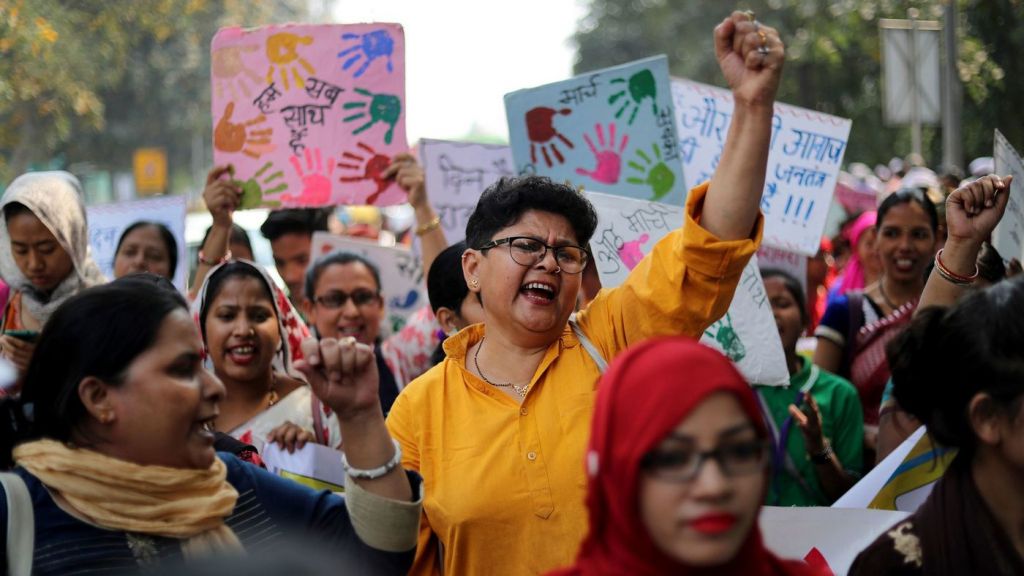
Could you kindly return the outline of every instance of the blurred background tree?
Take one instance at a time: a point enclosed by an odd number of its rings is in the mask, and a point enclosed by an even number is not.
[[[761,21],[778,29],[787,46],[787,62],[779,97],[780,101],[852,119],[853,124],[845,160],[882,164],[894,156],[905,156],[910,150],[910,127],[890,127],[883,125],[879,18],[907,18],[907,8],[918,8],[921,19],[941,20],[946,0],[750,0],[739,3],[739,9],[753,9]],[[575,38],[578,49],[576,74],[657,54],[668,54],[672,74],[707,83],[725,86],[714,55],[711,30],[736,7],[732,3],[685,0],[591,0],[588,16],[581,22]],[[998,127],[1019,150],[1024,146],[1024,106],[1010,96],[1024,91],[1024,0],[953,0],[958,2],[959,73],[964,89],[962,114],[964,161],[992,154],[993,129]],[[923,131],[923,154],[928,165],[939,169],[942,157],[940,129],[926,126]]]

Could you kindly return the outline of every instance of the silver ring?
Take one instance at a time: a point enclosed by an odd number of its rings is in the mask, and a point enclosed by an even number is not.
[[[757,52],[762,56],[766,56],[770,53],[770,49],[767,45],[763,45],[756,48]]]

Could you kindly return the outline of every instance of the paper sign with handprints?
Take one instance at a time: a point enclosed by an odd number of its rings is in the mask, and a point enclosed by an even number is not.
[[[582,75],[572,79],[506,94],[505,101],[512,151],[518,173],[538,174],[616,195],[677,205],[682,205],[686,192],[673,109],[667,57],[659,56]]]
[[[214,164],[233,164],[237,183],[245,190],[245,206],[287,207],[350,204],[390,205],[406,201],[406,196],[393,181],[381,177],[394,154],[407,150],[405,127],[404,34],[401,25],[380,23],[352,25],[294,25],[220,29],[211,44],[212,105]]]

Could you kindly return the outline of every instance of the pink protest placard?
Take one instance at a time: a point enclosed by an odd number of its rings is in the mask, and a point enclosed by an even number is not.
[[[404,33],[399,24],[374,23],[353,25],[288,25],[243,29],[235,27],[218,30],[211,44],[211,67],[214,162],[218,165],[231,163],[244,192],[242,208],[313,206],[344,204],[390,205],[406,201],[406,196],[393,181],[381,177],[394,154],[406,151]]]

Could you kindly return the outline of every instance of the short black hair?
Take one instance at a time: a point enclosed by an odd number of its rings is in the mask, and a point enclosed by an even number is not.
[[[933,235],[937,235],[939,222],[939,218],[937,209],[935,205],[924,192],[916,188],[903,188],[891,194],[883,200],[877,211],[877,217],[875,226],[876,230],[880,230],[886,215],[893,207],[904,204],[908,204],[912,202],[917,203],[925,212],[929,219]]]
[[[304,288],[305,295],[311,302],[314,298],[315,286],[324,269],[332,265],[343,265],[353,263],[359,263],[368,268],[377,286],[377,293],[381,293],[381,282],[379,269],[371,260],[355,253],[343,251],[335,251],[319,258],[307,269],[305,277]]]
[[[776,278],[782,280],[784,286],[796,302],[800,311],[801,319],[804,326],[808,326],[809,320],[804,291],[800,282],[792,275],[784,270],[772,268],[766,268],[761,270],[762,279],[767,280],[772,278]]]
[[[273,241],[286,234],[303,234],[311,236],[315,231],[326,231],[330,209],[284,209],[271,212],[260,228],[262,235],[269,240]]]
[[[466,242],[469,247],[477,249],[490,241],[495,233],[517,222],[526,211],[535,210],[557,214],[567,219],[575,234],[577,245],[586,246],[597,227],[597,214],[592,204],[581,191],[567,184],[559,184],[546,177],[538,176],[513,177],[503,177],[484,191],[467,223]]]
[[[467,247],[466,241],[461,241],[448,247],[437,256],[431,265],[427,277],[427,285],[428,295],[431,307],[435,314],[442,307],[448,308],[458,314],[462,303],[469,293],[461,265],[461,258]]]
[[[178,261],[178,245],[174,235],[166,225],[158,222],[141,220],[134,223],[124,230],[118,241],[115,251],[115,257],[120,251],[122,245],[126,237],[135,230],[145,227],[152,227],[157,230],[163,242],[168,253],[170,270],[169,277],[174,277]]]

